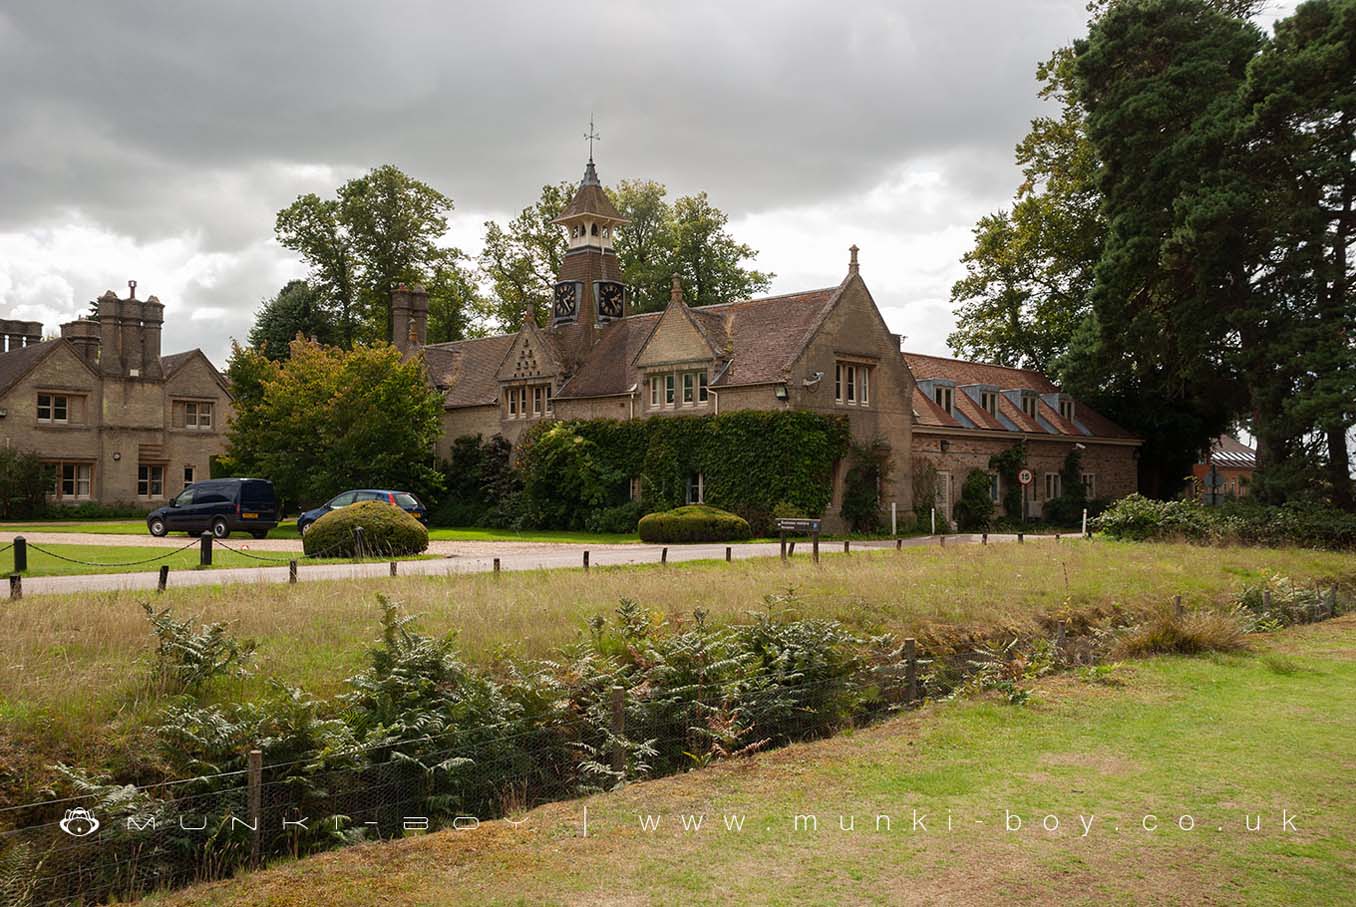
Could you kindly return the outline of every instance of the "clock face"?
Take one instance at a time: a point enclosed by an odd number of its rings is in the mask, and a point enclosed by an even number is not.
[[[608,281],[600,281],[595,284],[598,304],[598,313],[600,318],[621,318],[624,314],[624,285],[618,282]]]
[[[570,281],[566,281],[557,284],[555,288],[554,297],[553,318],[558,321],[574,319],[577,315],[578,291],[578,283]]]

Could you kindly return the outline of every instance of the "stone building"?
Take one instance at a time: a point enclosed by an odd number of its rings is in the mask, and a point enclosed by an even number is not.
[[[912,511],[913,459],[923,456],[936,464],[946,484],[938,502],[941,514],[950,515],[960,483],[973,467],[987,470],[989,456],[1025,438],[1036,481],[1029,512],[1038,516],[1043,502],[1058,492],[1059,472],[1067,451],[1081,445],[1091,497],[1118,496],[1136,490],[1136,438],[1068,397],[1037,373],[901,353],[899,336],[888,329],[860,273],[857,247],[851,247],[846,277],[836,286],[721,305],[689,307],[676,281],[667,308],[657,313],[634,314],[613,245],[614,234],[627,223],[607,198],[591,158],[573,200],[556,221],[568,234],[568,248],[555,283],[549,324],[543,326],[527,315],[515,333],[424,346],[428,299],[423,289],[399,287],[392,298],[394,337],[408,355],[421,350],[431,380],[444,396],[443,430],[438,453],[446,458],[455,437],[500,435],[515,444],[525,429],[545,419],[633,419],[747,410],[804,410],[846,416],[855,440],[883,439],[891,448],[890,479],[880,498],[906,514]],[[846,463],[838,463],[825,527],[837,528]],[[700,501],[703,486],[699,475],[690,482],[689,496]],[[992,493],[1001,500],[998,480]]]
[[[912,379],[899,353],[900,339],[886,325],[859,272],[856,247],[852,248],[847,274],[839,285],[804,292],[704,307],[688,307],[676,281],[664,312],[633,314],[613,245],[613,233],[627,223],[605,195],[591,159],[575,197],[556,222],[568,232],[569,244],[554,289],[550,323],[541,327],[529,316],[515,333],[422,347],[430,378],[446,397],[440,454],[447,455],[452,439],[468,434],[501,435],[514,444],[525,429],[543,419],[642,418],[718,413],[733,410],[805,410],[846,416],[855,439],[884,438],[893,453],[890,485],[881,496],[907,510],[909,495]],[[425,329],[419,322],[427,308],[422,290],[399,289],[393,298],[394,321],[410,327],[394,335],[411,354]],[[828,520],[836,520],[845,468],[839,463]],[[692,478],[690,497],[702,499],[701,476]]]
[[[1063,493],[1061,470],[1071,449],[1081,451],[1081,478],[1087,499],[1122,497],[1137,490],[1137,464],[1140,439],[1066,394],[1038,372],[905,352],[903,357],[915,379],[913,452],[916,462],[930,461],[938,470],[937,510],[950,521],[964,479],[976,468],[990,474],[990,498],[999,505],[1008,491],[999,475],[989,467],[990,458],[1022,441],[1026,442],[1026,464],[1034,479],[1025,490],[1027,515],[1039,518],[1047,502]]]
[[[52,471],[50,502],[59,506],[89,502],[156,507],[190,482],[209,477],[209,460],[225,451],[224,430],[232,409],[226,381],[199,349],[161,356],[161,335],[164,307],[154,295],[143,301],[135,297],[135,282],[129,282],[129,297],[121,300],[111,289],[97,300],[97,318],[61,324],[59,338],[44,341],[40,322],[0,321],[5,344],[0,352],[0,445],[38,453]]]

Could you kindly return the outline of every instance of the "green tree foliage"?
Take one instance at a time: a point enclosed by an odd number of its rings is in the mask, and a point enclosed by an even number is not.
[[[53,489],[55,478],[44,465],[36,452],[18,450],[10,447],[0,447],[0,518],[9,519],[35,516],[42,511],[46,493]]]
[[[667,305],[672,277],[676,274],[683,280],[685,298],[690,305],[708,305],[738,300],[766,291],[774,275],[746,268],[743,264],[758,256],[755,249],[734,239],[727,229],[727,215],[711,204],[705,193],[679,198],[671,205],[666,201],[667,189],[660,183],[644,180],[625,180],[607,191],[618,211],[632,222],[617,231],[615,245],[624,280],[630,288],[632,309],[637,312],[656,311]],[[482,303],[478,309],[486,320],[504,332],[518,329],[524,311],[531,311],[539,323],[545,323],[550,311],[552,288],[568,245],[563,228],[551,222],[565,210],[577,189],[572,182],[545,186],[539,199],[504,226],[487,221],[480,265],[496,299]]]
[[[403,360],[394,346],[358,346],[349,351],[300,340],[293,342],[288,360],[276,364],[255,350],[235,347],[228,372],[235,390],[236,413],[228,431],[228,453],[222,466],[236,474],[253,474],[271,479],[281,499],[292,504],[318,502],[341,490],[354,487],[395,487],[428,496],[442,485],[433,463],[433,446],[440,433],[441,398],[429,385],[419,359]]]
[[[340,342],[347,347],[358,341],[391,339],[390,292],[398,283],[425,285],[430,291],[430,309],[465,301],[454,291],[468,278],[455,276],[463,267],[459,251],[441,245],[453,203],[444,194],[388,164],[341,184],[334,199],[322,199],[314,194],[303,195],[277,215],[275,230],[279,244],[299,254],[311,268],[310,283],[322,296],[337,320]]]
[[[290,343],[298,334],[324,344],[337,344],[341,335],[335,316],[320,293],[303,280],[291,280],[274,297],[265,302],[257,314],[249,335],[249,345],[275,361],[285,359],[290,353]]]
[[[1025,441],[1021,441],[1011,447],[992,456],[989,461],[989,468],[995,471],[1000,477],[1000,484],[1003,489],[1002,502],[1005,515],[1011,519],[1023,519],[1023,489],[1018,479],[1020,470],[1026,465],[1027,455]]]
[[[960,496],[955,509],[958,530],[966,532],[986,531],[992,523],[994,514],[994,503],[990,494],[991,482],[989,474],[979,469],[973,469],[967,474],[963,483]]]
[[[845,478],[841,514],[852,532],[872,533],[880,530],[883,522],[882,491],[890,476],[891,448],[883,438],[876,438],[866,442],[853,443],[849,448],[848,469]]]
[[[514,331],[521,325],[523,312],[530,312],[540,325],[545,323],[550,311],[553,286],[567,247],[565,231],[552,221],[563,213],[575,193],[575,184],[567,182],[544,186],[537,202],[525,208],[504,227],[493,221],[485,222],[484,245],[478,262],[493,291],[493,299],[486,304],[482,313],[502,331]]]
[[[433,524],[439,526],[487,526],[508,527],[513,521],[512,512],[520,487],[517,475],[512,468],[512,447],[500,434],[486,440],[480,435],[467,435],[455,438],[451,444],[449,460],[443,464],[444,490],[431,518]]]

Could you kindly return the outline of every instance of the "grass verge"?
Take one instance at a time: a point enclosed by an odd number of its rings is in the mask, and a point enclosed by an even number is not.
[[[163,565],[168,565],[172,571],[231,568],[285,567],[291,557],[300,558],[300,553],[291,555],[281,551],[261,551],[256,558],[215,545],[212,554],[213,564],[208,568],[199,567],[200,557],[197,541],[183,550],[143,546],[74,545],[43,543],[40,548],[28,545],[28,567],[23,576],[32,577],[145,572],[155,572]],[[354,563],[353,558],[301,559],[302,564]],[[0,555],[6,562],[6,574],[12,570],[12,550]],[[238,548],[248,547],[248,541],[231,539],[226,543]],[[412,558],[395,558],[399,560],[422,559],[430,555],[419,555]],[[376,558],[371,562],[385,562],[390,558]]]
[[[430,532],[430,540],[453,541],[556,542],[571,543],[619,544],[637,542],[636,535],[542,530],[521,531],[474,528],[432,528]],[[15,523],[0,523],[0,532],[29,533],[82,533],[142,536],[149,535],[144,520],[91,520]],[[300,539],[295,526],[295,517],[269,531],[268,539]],[[176,532],[172,537],[188,537]]]
[[[991,698],[942,703],[851,735],[783,749],[577,801],[553,804],[478,828],[336,851],[230,881],[149,899],[155,906],[286,907],[313,903],[320,890],[329,906],[440,904],[454,891],[459,902],[494,905],[764,904],[768,905],[1017,903],[1043,905],[1164,904],[1335,904],[1347,902],[1355,882],[1356,788],[1348,782],[1356,739],[1356,616],[1259,637],[1256,655],[1168,656],[1121,666],[1115,688],[1066,675],[1041,681],[1029,706],[1011,707]],[[814,815],[819,825],[796,827],[794,817]],[[658,817],[656,830],[643,830],[640,816]],[[589,836],[581,837],[583,807],[588,808]]]

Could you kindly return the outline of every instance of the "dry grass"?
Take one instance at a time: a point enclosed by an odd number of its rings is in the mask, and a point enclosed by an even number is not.
[[[587,619],[613,610],[621,598],[633,598],[677,623],[701,607],[716,620],[740,620],[749,612],[766,608],[765,597],[794,589],[796,615],[835,618],[865,632],[892,631],[937,646],[1000,630],[1028,633],[1053,616],[1092,622],[1116,612],[1151,613],[1177,593],[1196,611],[1225,603],[1243,583],[1276,571],[1300,580],[1356,581],[1356,568],[1345,555],[1299,550],[1228,549],[1080,541],[1060,543],[913,550],[826,556],[818,568],[801,558],[785,568],[774,560],[540,572],[422,577],[172,590],[161,596],[124,592],[30,598],[5,606],[5,631],[0,637],[0,743],[102,740],[101,746],[118,745],[109,728],[136,726],[159,703],[146,685],[144,659],[152,638],[139,602],[147,598],[207,621],[230,621],[237,636],[258,641],[255,678],[216,684],[212,694],[222,699],[254,695],[272,677],[327,695],[357,669],[376,634],[375,592],[384,591],[421,616],[421,628],[434,633],[456,632],[469,659],[487,661],[503,651],[522,656],[543,656],[583,634]],[[61,743],[56,753],[74,758],[88,755],[80,743]]]
[[[1180,615],[1163,613],[1134,628],[1119,639],[1114,652],[1116,657],[1147,657],[1160,654],[1194,655],[1212,651],[1227,652],[1241,651],[1247,647],[1244,626],[1233,614],[1212,611]]]

